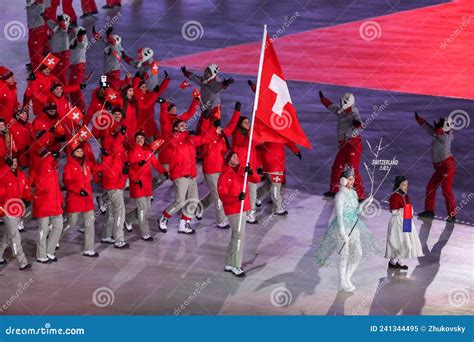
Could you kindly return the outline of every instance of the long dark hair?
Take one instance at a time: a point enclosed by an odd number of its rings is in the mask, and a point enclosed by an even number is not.
[[[244,116],[241,116],[238,121],[237,128],[240,132],[240,133],[246,137],[249,135],[249,130],[242,127],[242,125],[243,121],[247,119],[248,121],[248,118]]]

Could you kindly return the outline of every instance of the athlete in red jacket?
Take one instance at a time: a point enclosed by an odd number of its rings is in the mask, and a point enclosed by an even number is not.
[[[23,106],[28,108],[31,100],[32,104],[33,114],[36,116],[40,116],[44,113],[42,111],[48,100],[49,95],[52,84],[59,81],[55,76],[51,74],[51,69],[42,64],[41,64],[36,72],[30,76],[27,87],[25,91],[24,97]]]
[[[0,66],[0,118],[4,118],[6,123],[10,124],[13,117],[19,106],[17,98],[17,86],[15,78],[13,72],[5,67]]]
[[[223,207],[217,191],[217,184],[220,173],[221,174],[224,164],[224,158],[223,154],[228,150],[228,138],[234,130],[239,120],[241,104],[238,101],[235,105],[235,110],[231,119],[220,135],[210,128],[211,124],[211,120],[203,120],[202,129],[203,134],[211,135],[211,142],[201,147],[202,168],[206,182],[210,190],[210,195],[215,205],[217,227],[224,229],[230,227],[227,219],[224,213]],[[218,119],[213,122],[214,127],[221,127],[221,120]]]
[[[283,206],[283,199],[281,193],[281,187],[285,180],[285,168],[286,160],[285,147],[289,148],[301,161],[301,153],[296,144],[289,142],[287,144],[271,142],[265,142],[256,146],[257,153],[260,155],[259,159],[262,164],[262,171],[266,175],[270,185],[270,194],[273,205],[273,214],[282,216],[289,214]]]
[[[239,119],[238,123],[232,134],[232,150],[238,154],[241,163],[245,163],[247,159],[249,139],[250,122],[247,117],[241,116]],[[248,223],[257,224],[259,221],[255,218],[257,195],[257,186],[261,179],[256,172],[249,177],[249,184],[251,209],[246,218]],[[252,143],[250,159],[250,167],[252,170],[256,170],[260,167],[256,150],[255,145]]]
[[[7,163],[4,167],[0,168],[0,216],[2,216],[5,224],[5,228],[3,233],[3,237],[0,241],[0,265],[7,263],[3,258],[4,250],[10,245],[12,250],[12,254],[17,260],[20,270],[26,270],[32,266],[28,263],[22,248],[21,239],[18,228],[21,219],[24,214],[24,205],[23,200],[30,200],[31,198],[27,177],[18,167],[18,159],[12,154],[12,158],[8,158]]]
[[[173,136],[173,130],[172,125],[174,120],[178,119],[184,122],[187,121],[193,117],[198,106],[199,102],[199,98],[194,98],[187,111],[178,116],[175,104],[170,102],[166,102],[163,98],[158,98],[158,103],[160,103],[160,114],[161,136],[164,142],[160,149],[159,158],[160,163],[166,168],[169,169],[170,160],[173,154],[172,145],[170,141]]]
[[[238,154],[233,151],[228,151],[225,156],[225,166],[222,173],[219,177],[218,182],[218,192],[220,199],[223,203],[224,211],[227,217],[232,230],[231,240],[228,247],[226,261],[225,271],[230,272],[239,277],[245,276],[245,272],[242,268],[242,261],[246,222],[246,213],[251,207],[250,201],[247,195],[249,188],[247,183],[245,187],[247,191],[243,192],[244,186],[244,176],[246,168],[241,165]],[[242,216],[240,213],[242,200],[244,202]]]
[[[124,124],[127,130],[126,137],[126,141],[129,146],[133,145],[134,139],[134,134],[137,130],[137,101],[134,94],[134,88],[129,84],[122,88],[123,108],[122,106],[123,112],[123,118]]]
[[[36,260],[41,263],[47,263],[51,261],[57,261],[55,255],[55,250],[60,238],[63,228],[63,211],[62,206],[63,202],[63,198],[61,193],[58,172],[58,163],[56,159],[60,155],[56,152],[53,153],[43,148],[40,155],[35,154],[33,158],[36,159],[33,163],[34,167],[30,168],[30,179],[31,187],[35,189],[33,196],[33,217],[38,219],[38,234]],[[48,226],[51,220],[53,228],[48,236]]]
[[[95,182],[99,181],[95,163],[88,161],[85,156],[83,145],[76,141],[71,143],[70,153],[68,156],[63,175],[63,182],[66,189],[66,201],[67,223],[64,232],[70,228],[75,226],[80,216],[82,217],[85,226],[84,235],[85,239],[83,255],[89,257],[98,257],[99,255],[94,249],[94,238],[95,234],[94,225],[95,219],[94,214],[93,191],[92,193],[91,177]]]
[[[20,110],[15,113],[15,119],[16,119],[10,127],[10,133],[13,140],[13,144],[16,149],[16,153],[20,167],[24,168],[28,167],[29,163],[29,158],[30,148],[34,140],[34,133],[32,125],[28,120],[28,112],[24,110]]]
[[[114,243],[117,249],[128,248],[129,246],[124,240],[124,233],[123,228],[125,216],[124,191],[129,170],[125,145],[126,135],[126,128],[123,122],[122,108],[117,107],[111,110],[114,118],[113,126],[103,131],[100,137],[102,149],[102,162],[99,169],[102,174],[102,188],[107,191],[108,203],[108,209],[102,225],[102,237],[101,242],[106,243]]]
[[[187,234],[194,234],[195,230],[190,228],[190,222],[196,211],[200,209],[201,204],[199,200],[198,191],[196,180],[197,173],[196,160],[196,148],[211,141],[210,136],[191,136],[187,131],[185,122],[177,118],[173,123],[173,136],[169,141],[171,145],[171,149],[173,153],[170,159],[169,169],[170,177],[174,184],[174,188],[176,197],[174,202],[169,205],[164,211],[159,221],[159,227],[162,232],[166,232],[168,219],[182,208],[182,213],[178,233]],[[219,126],[216,130],[218,134],[222,134]]]
[[[169,178],[168,172],[164,168],[159,162],[149,147],[145,145],[145,133],[140,131],[135,133],[135,142],[133,147],[129,154],[130,171],[129,175],[130,181],[130,197],[136,199],[138,222],[142,239],[146,241],[153,241],[153,237],[151,236],[148,221],[148,211],[151,205],[152,187],[152,167],[159,172]]]
[[[57,111],[57,107],[55,102],[50,102],[45,105],[43,109],[44,114],[36,118],[35,119],[32,124],[34,134],[37,140],[34,143],[32,150],[34,152],[46,148],[54,152],[59,152],[60,148],[60,143],[66,141],[66,133],[64,128],[61,123],[59,123],[60,118]]]
[[[159,132],[154,116],[154,105],[160,95],[164,93],[170,82],[170,79],[168,74],[165,69],[165,77],[159,86],[156,86],[153,90],[149,91],[147,89],[146,81],[138,77],[134,77],[133,84],[135,91],[135,97],[137,101],[138,108],[137,115],[137,130],[143,131],[148,139],[151,137],[154,139],[158,138]]]

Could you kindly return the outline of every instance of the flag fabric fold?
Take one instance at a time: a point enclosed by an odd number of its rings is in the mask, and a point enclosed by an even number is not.
[[[260,73],[260,85],[257,105],[255,117],[254,137],[253,140],[255,144],[263,142],[272,142],[285,143],[290,141],[307,148],[312,148],[310,143],[298,120],[296,113],[296,109],[292,102],[287,83],[271,40],[266,33],[263,63]]]

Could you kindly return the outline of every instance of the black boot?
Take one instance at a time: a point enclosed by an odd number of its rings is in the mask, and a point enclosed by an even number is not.
[[[435,214],[434,215],[434,211],[430,211],[426,210],[418,214],[418,217],[427,218],[434,218]]]
[[[456,217],[454,216],[449,216],[446,218],[446,222],[449,223],[455,223],[456,221]]]

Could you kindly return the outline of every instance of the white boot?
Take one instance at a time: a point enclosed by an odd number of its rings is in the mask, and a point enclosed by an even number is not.
[[[192,235],[190,234],[195,234],[195,230],[191,228],[190,223],[190,221],[188,220],[181,219],[178,231],[178,233],[183,234],[187,234]]]
[[[339,266],[339,291],[344,292],[351,292],[353,291],[351,287],[347,282],[347,266],[345,265],[343,266]]]
[[[359,263],[360,260],[361,259],[356,257],[350,261],[347,267],[346,278],[346,282],[350,288],[351,289],[350,291],[352,292],[356,290],[356,288],[352,283],[351,279],[353,274]]]
[[[167,232],[167,228],[168,218],[162,215],[158,221],[159,225],[159,228],[161,232],[165,233]]]
[[[255,212],[256,211],[252,210],[247,214],[246,221],[247,223],[252,224],[258,224],[258,220],[256,219]]]
[[[22,218],[19,222],[18,226],[18,230],[21,232],[25,231],[24,230],[24,222]]]
[[[217,227],[221,229],[225,229],[230,228],[230,227],[227,217],[223,220],[223,222],[217,224]]]
[[[132,230],[132,225],[129,223],[125,221],[124,224],[124,228],[129,232],[133,231]]]

